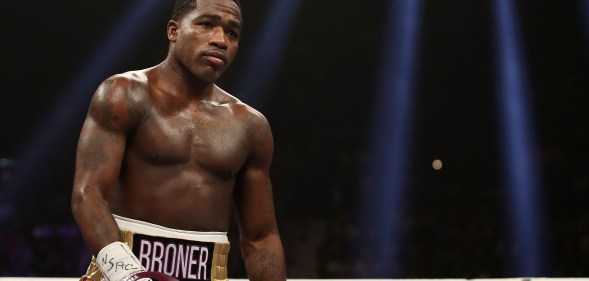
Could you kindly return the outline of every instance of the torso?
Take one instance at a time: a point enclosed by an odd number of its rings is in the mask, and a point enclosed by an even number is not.
[[[246,105],[215,87],[217,100],[182,99],[161,90],[146,79],[143,84],[139,78],[139,86],[132,88],[134,97],[140,100],[139,104],[149,104],[144,109],[144,118],[128,135],[125,156],[122,164],[119,183],[111,202],[113,212],[119,215],[178,229],[201,231],[226,231],[228,226],[236,177],[247,158],[249,149],[247,121],[248,111]]]

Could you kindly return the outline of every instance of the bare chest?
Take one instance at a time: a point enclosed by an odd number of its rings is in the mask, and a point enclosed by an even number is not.
[[[235,175],[244,163],[247,156],[249,147],[246,128],[242,122],[229,113],[221,110],[214,111],[186,110],[169,115],[153,114],[138,128],[133,137],[130,144],[137,154],[146,161],[154,165],[182,165],[188,169],[203,169],[220,174]]]

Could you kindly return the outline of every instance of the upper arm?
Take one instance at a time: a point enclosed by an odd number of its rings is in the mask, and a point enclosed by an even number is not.
[[[272,233],[277,232],[272,193],[272,187],[269,174],[272,159],[273,149],[273,140],[270,127],[265,117],[258,113],[252,120],[250,132],[250,153],[244,165],[240,171],[237,178],[235,193],[235,202],[239,227],[242,238],[251,241],[256,241],[263,238]]]
[[[94,191],[99,191],[103,198],[109,197],[117,181],[122,161],[125,151],[125,144],[128,133],[140,122],[142,106],[136,100],[137,94],[131,92],[131,84],[136,83],[124,77],[111,77],[102,83],[98,88],[93,97],[79,138],[76,159],[76,171],[74,181],[74,195],[84,195],[89,192],[89,188],[95,186]]]

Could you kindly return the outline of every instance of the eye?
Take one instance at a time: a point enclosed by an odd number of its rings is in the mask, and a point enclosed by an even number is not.
[[[201,22],[197,25],[204,26],[202,27],[208,28],[213,27],[213,24],[211,22],[205,21],[206,22]]]
[[[228,36],[229,36],[233,38],[239,38],[239,33],[235,31],[229,31],[227,32]]]

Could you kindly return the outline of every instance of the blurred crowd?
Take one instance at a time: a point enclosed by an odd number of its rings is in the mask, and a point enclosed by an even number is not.
[[[352,172],[360,169],[365,157],[360,153],[341,156],[339,167],[331,167],[345,172],[316,194],[295,195],[295,183],[283,169],[297,169],[278,159],[273,176],[276,187],[276,203],[290,278],[490,278],[513,277],[516,265],[511,258],[519,248],[511,240],[505,220],[506,191],[493,187],[494,183],[474,186],[466,190],[452,178],[435,177],[416,182],[405,211],[397,215],[393,223],[401,245],[374,247],[373,239],[379,230],[377,226],[367,226],[357,214],[358,198],[362,191],[368,190],[371,182]],[[83,274],[91,257],[70,214],[66,187],[63,192],[47,192],[42,199],[25,204],[9,201],[6,190],[0,190],[0,276],[37,276],[50,277],[63,276],[74,277]],[[570,167],[563,157],[548,154],[545,159],[543,212],[545,233],[539,236],[543,240],[544,271],[547,277],[589,277],[589,209],[586,202],[589,197],[589,183],[585,166]],[[229,268],[232,278],[245,278],[245,272],[240,260],[238,248],[234,242],[230,256]],[[10,170],[2,169],[2,187],[10,181]],[[234,227],[228,232],[232,241],[236,241],[237,234]]]

